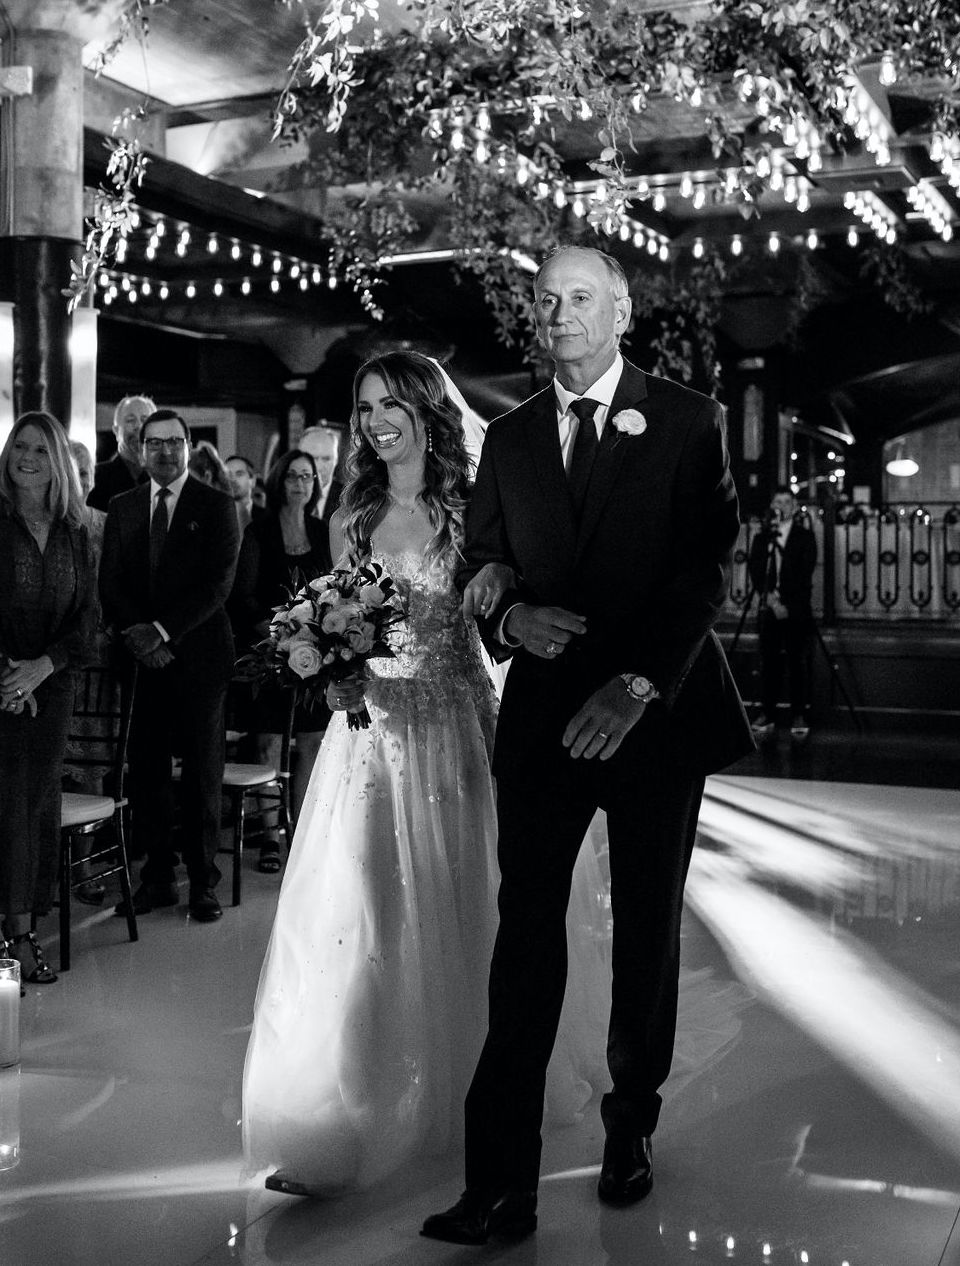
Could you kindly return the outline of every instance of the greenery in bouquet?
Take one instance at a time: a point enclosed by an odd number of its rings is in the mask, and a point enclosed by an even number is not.
[[[240,675],[250,681],[274,680],[284,687],[296,689],[309,704],[322,695],[329,684],[362,675],[367,659],[393,657],[392,641],[407,612],[393,580],[380,564],[369,560],[351,569],[339,569],[310,581],[281,606],[275,608],[268,636],[237,663]],[[347,714],[350,729],[364,728],[370,724],[370,715],[364,706]]]

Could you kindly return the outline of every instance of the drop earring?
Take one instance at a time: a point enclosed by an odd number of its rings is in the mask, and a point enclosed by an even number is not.
[[[426,449],[428,453],[433,453],[434,449],[433,445],[432,428],[428,425],[426,428]]]

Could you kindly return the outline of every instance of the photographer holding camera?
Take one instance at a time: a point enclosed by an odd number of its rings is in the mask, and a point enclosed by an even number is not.
[[[758,634],[761,665],[761,710],[751,724],[757,739],[767,739],[774,733],[784,660],[787,665],[792,738],[800,742],[808,738],[809,655],[813,624],[811,600],[813,574],[817,559],[817,547],[813,532],[796,518],[797,502],[789,488],[777,487],[762,530],[752,541],[749,558],[750,579],[758,598]]]

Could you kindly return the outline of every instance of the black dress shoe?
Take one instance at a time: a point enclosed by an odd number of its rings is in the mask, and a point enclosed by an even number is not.
[[[159,884],[142,883],[134,892],[132,898],[134,913],[139,916],[149,913],[154,909],[175,906],[179,903],[179,893],[175,883]],[[126,917],[127,911],[125,900],[121,900],[114,908],[114,914],[119,917]]]
[[[198,922],[212,922],[222,917],[222,908],[213,890],[209,888],[195,888],[191,887],[189,901],[189,912],[191,917]]]
[[[533,1233],[537,1225],[537,1195],[535,1191],[482,1192],[466,1191],[454,1206],[443,1212],[429,1216],[421,1228],[421,1235],[448,1242],[469,1245],[482,1245],[492,1237],[508,1239],[521,1239]]]
[[[607,1136],[598,1188],[599,1198],[606,1203],[619,1206],[629,1205],[640,1200],[648,1194],[652,1187],[652,1144],[650,1136],[634,1135],[626,1131],[615,1131]]]

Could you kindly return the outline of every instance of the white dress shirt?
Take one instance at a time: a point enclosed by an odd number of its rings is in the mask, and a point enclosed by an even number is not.
[[[170,484],[166,486],[168,494],[166,502],[168,521],[168,531],[173,519],[174,513],[186,480],[190,477],[189,471],[185,471],[183,475],[179,477]],[[161,486],[151,477],[150,482],[150,521],[151,525],[158,500],[158,496]],[[160,622],[155,620],[153,623],[165,643],[170,641],[169,635]]]
[[[623,359],[618,351],[614,361],[601,377],[580,395],[571,392],[555,378],[553,384],[557,401],[559,438],[565,469],[568,473],[579,422],[575,414],[569,411],[571,403],[582,398],[589,398],[598,402],[594,418],[598,441],[602,438],[604,428],[623,369]]]

